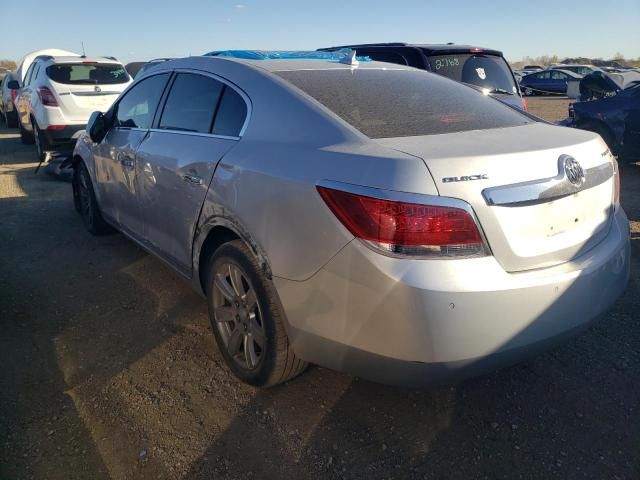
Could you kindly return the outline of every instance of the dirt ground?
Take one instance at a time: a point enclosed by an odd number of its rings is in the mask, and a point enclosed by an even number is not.
[[[317,367],[286,385],[263,391],[238,383],[227,370],[213,342],[204,302],[168,267],[119,234],[96,238],[86,232],[72,205],[70,184],[42,173],[34,175],[35,149],[21,145],[16,131],[0,130],[0,461],[0,479],[311,479],[318,478],[407,479],[640,479],[640,167],[627,165],[622,174],[623,204],[632,223],[632,277],[624,296],[603,321],[562,347],[515,366],[451,387],[411,390],[386,387]],[[529,110],[554,121],[566,116],[566,99],[529,99]]]

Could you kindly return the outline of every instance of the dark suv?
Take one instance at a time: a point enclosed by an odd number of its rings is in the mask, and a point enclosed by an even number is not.
[[[500,51],[464,45],[444,44],[421,45],[402,43],[374,43],[370,44],[348,45],[323,48],[319,51],[334,51],[344,48],[356,50],[358,56],[367,56],[373,60],[406,65],[433,72],[474,87],[512,106],[526,111],[526,104],[522,96],[516,79],[509,65]]]

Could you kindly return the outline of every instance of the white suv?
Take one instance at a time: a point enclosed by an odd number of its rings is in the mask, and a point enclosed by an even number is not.
[[[108,110],[117,97],[132,81],[122,64],[113,58],[90,58],[78,56],[55,57],[43,54],[35,59],[26,73],[23,85],[18,94],[15,102],[18,113],[18,125],[23,143],[36,143],[40,160],[44,159],[47,151],[71,151],[77,138],[84,129],[92,112]]]

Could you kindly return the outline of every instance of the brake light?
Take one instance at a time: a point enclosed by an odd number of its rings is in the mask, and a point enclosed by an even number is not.
[[[385,253],[412,256],[444,257],[474,256],[486,254],[482,237],[473,217],[466,210],[447,206],[410,203],[370,197],[325,187],[317,186],[318,191],[327,205],[345,227],[356,237],[364,241],[372,247]]]
[[[527,103],[525,98],[523,97],[522,96],[522,101],[523,111],[527,112]]]
[[[66,127],[63,125],[51,125],[47,127],[47,130],[52,131],[59,131],[64,129]]]
[[[481,52],[484,50],[481,48],[476,47],[472,47],[471,49],[470,47],[470,52],[476,53]]]
[[[10,89],[10,94],[12,101],[16,101],[15,100],[17,96],[17,90],[13,89],[11,91]]]
[[[39,98],[43,105],[48,106],[52,106],[57,107],[58,103],[54,95],[51,90],[47,87],[43,86],[38,88],[37,91]]]

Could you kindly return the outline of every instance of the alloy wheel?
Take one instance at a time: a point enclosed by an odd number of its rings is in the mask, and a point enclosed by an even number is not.
[[[254,289],[238,265],[227,263],[223,263],[217,268],[214,275],[213,301],[215,325],[222,338],[229,356],[241,367],[248,370],[255,370],[260,364],[264,357],[266,345],[266,336],[264,322]]]

